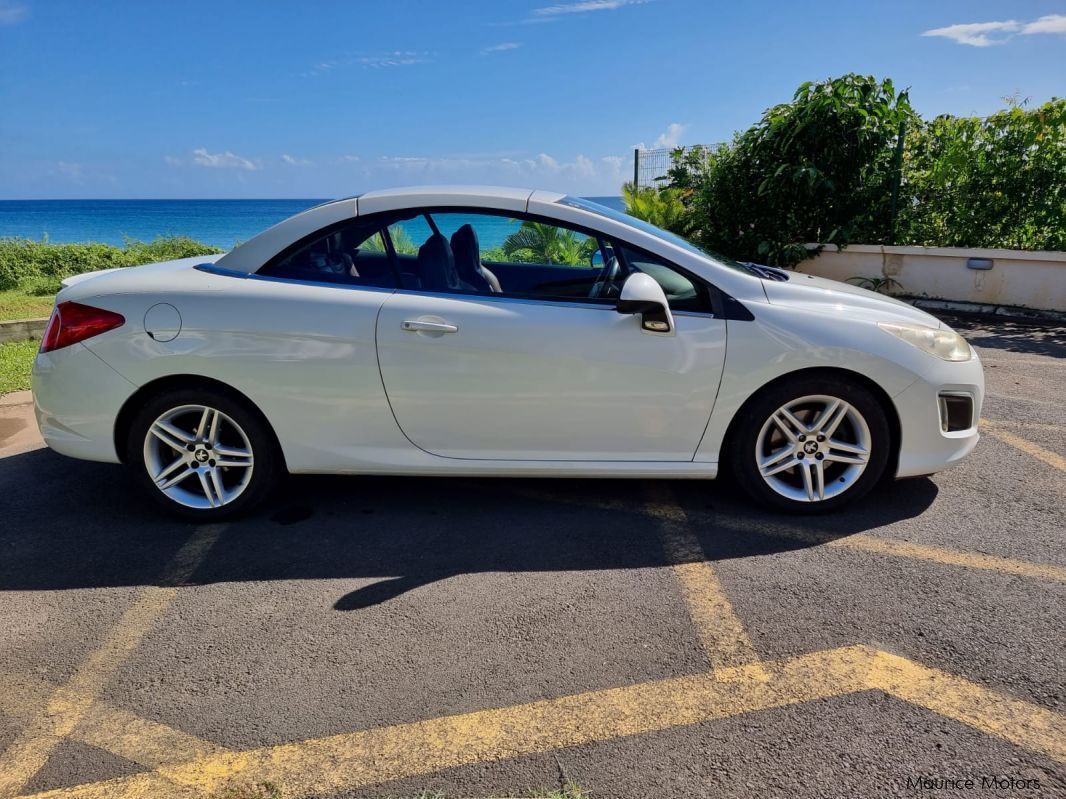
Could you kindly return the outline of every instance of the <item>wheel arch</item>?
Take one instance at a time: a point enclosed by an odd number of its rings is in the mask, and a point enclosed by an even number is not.
[[[894,476],[898,468],[899,451],[901,442],[901,423],[897,409],[891,398],[882,386],[864,374],[841,367],[823,367],[819,366],[801,369],[778,376],[765,384],[751,394],[737,410],[730,421],[723,439],[719,463],[726,463],[731,453],[735,431],[739,420],[752,404],[766,392],[783,383],[798,379],[825,377],[836,377],[851,380],[869,391],[875,397],[885,414],[890,433],[890,446],[889,459],[885,469],[885,477]]]
[[[137,412],[149,399],[168,391],[201,388],[211,389],[225,394],[235,401],[240,403],[259,418],[272,438],[276,452],[282,460],[282,471],[287,471],[284,458],[284,453],[273,426],[258,405],[242,392],[224,382],[200,375],[188,374],[169,375],[155,379],[139,387],[125,402],[117,415],[114,430],[114,445],[121,461],[126,463],[126,440]]]

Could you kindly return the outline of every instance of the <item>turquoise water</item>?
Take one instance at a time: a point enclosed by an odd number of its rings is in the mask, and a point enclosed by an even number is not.
[[[164,235],[184,235],[217,247],[228,249],[282,220],[323,201],[319,199],[276,199],[272,200],[0,200],[0,237],[48,238],[52,242],[77,242],[94,241],[120,245],[127,237],[145,241]],[[488,227],[483,222],[478,228],[483,249],[499,246],[511,229],[507,223]],[[592,197],[591,200],[619,209],[623,208],[621,197]],[[412,222],[405,225],[413,236],[423,231]]]

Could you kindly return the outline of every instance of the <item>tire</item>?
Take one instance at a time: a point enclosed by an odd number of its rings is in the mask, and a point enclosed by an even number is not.
[[[126,444],[127,462],[137,482],[152,500],[168,512],[186,519],[203,522],[232,518],[251,510],[265,499],[283,472],[282,456],[273,433],[259,414],[228,394],[212,388],[191,388],[166,391],[148,400],[132,421]]]
[[[886,414],[876,397],[858,382],[836,375],[824,377],[809,376],[783,380],[764,389],[741,410],[731,434],[727,462],[741,487],[759,503],[791,513],[816,513],[830,511],[863,497],[882,478],[891,457],[892,438]]]

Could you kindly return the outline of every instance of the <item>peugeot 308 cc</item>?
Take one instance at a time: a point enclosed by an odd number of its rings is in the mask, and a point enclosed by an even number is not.
[[[203,521],[249,511],[285,473],[576,477],[709,478],[728,472],[760,503],[791,512],[828,510],[861,497],[882,478],[927,475],[957,462],[976,446],[984,378],[977,354],[961,336],[913,306],[850,285],[718,257],[623,213],[559,193],[501,188],[440,187],[378,191],[324,204],[291,217],[225,254],[80,275],[64,281],[33,369],[36,416],[45,441],[56,452],[85,460],[126,463],[151,497],[174,512]]]

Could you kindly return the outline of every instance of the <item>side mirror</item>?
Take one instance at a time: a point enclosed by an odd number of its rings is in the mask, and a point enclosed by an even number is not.
[[[598,249],[597,249],[590,255],[589,262],[591,268],[602,269],[604,265],[604,260],[602,252]]]
[[[623,285],[616,309],[621,314],[640,314],[642,331],[650,334],[661,335],[673,335],[675,327],[666,296],[659,283],[647,274],[638,272],[630,275]]]

